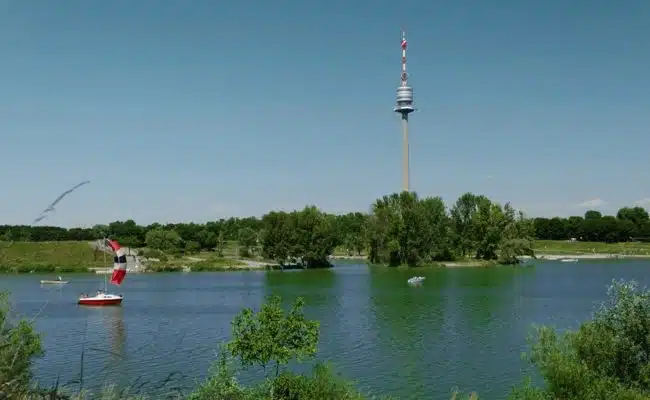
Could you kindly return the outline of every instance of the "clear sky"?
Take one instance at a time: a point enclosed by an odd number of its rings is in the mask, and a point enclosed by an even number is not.
[[[215,0],[0,0],[0,216],[0,223],[29,224],[59,193],[83,180],[93,181],[65,198],[45,223],[64,226],[87,225],[131,218],[142,224],[157,221],[205,221],[229,216],[260,215],[271,209],[295,209],[311,203],[331,212],[365,211],[378,196],[401,190],[401,132],[399,118],[392,110],[400,74],[400,27],[406,26],[409,41],[408,66],[418,111],[411,116],[411,186],[421,195],[438,195],[451,204],[461,192],[477,192],[540,216],[582,214],[591,204],[606,213],[636,202],[650,205],[650,2],[646,0],[554,0],[544,1],[492,0],[406,1],[368,0],[311,2],[294,0],[224,2]]]

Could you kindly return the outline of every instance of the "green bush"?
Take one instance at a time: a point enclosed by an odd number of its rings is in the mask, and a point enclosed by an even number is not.
[[[545,388],[535,388],[528,382],[512,392],[511,399],[524,400],[554,399],[573,400],[617,400],[650,399],[650,291],[640,290],[636,282],[614,281],[608,291],[608,299],[595,313],[593,319],[582,324],[578,330],[559,334],[551,327],[541,327],[536,329],[532,338],[532,350],[527,356],[528,361],[538,369],[545,381]]]
[[[357,391],[351,383],[334,374],[332,369],[328,366],[323,364],[317,364],[314,368],[311,375],[297,375],[290,372],[285,372],[279,375],[272,383],[274,399],[289,400],[318,400],[327,399],[350,400],[360,400],[365,398],[362,394]]]
[[[32,378],[31,371],[32,362],[34,358],[43,354],[40,335],[35,332],[31,323],[23,319],[14,324],[11,320],[11,311],[8,292],[0,292],[0,398],[24,398],[31,393],[31,382]]]

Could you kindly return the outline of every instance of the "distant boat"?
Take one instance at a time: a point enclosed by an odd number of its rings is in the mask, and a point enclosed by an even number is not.
[[[570,263],[577,263],[579,260],[576,258],[565,258],[560,260],[561,262]]]
[[[414,276],[416,277],[412,277],[407,280],[407,283],[412,284],[420,284],[427,278],[419,276]]]
[[[56,280],[41,280],[40,283],[43,284],[66,284],[69,282],[67,281],[63,281],[61,277],[60,276],[56,278],[58,279]]]
[[[95,295],[83,294],[78,298],[78,304],[88,306],[114,306],[121,305],[123,298],[123,294],[114,294],[106,293],[105,291],[107,287],[107,278],[105,273],[104,278],[104,290],[100,289]],[[115,254],[114,259],[114,266],[110,283],[119,287],[127,274],[127,264],[125,251],[121,247],[117,241],[109,239],[104,239],[104,243],[113,250]]]

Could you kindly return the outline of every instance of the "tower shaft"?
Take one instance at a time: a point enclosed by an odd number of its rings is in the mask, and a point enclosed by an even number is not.
[[[410,168],[410,152],[408,136],[408,114],[404,113],[406,114],[402,114],[403,145],[403,165],[402,169],[403,191],[409,192],[410,188],[409,189]]]
[[[393,111],[401,114],[403,135],[403,153],[402,176],[403,183],[402,186],[404,191],[410,191],[410,153],[408,133],[408,115],[415,110],[413,106],[413,91],[412,87],[408,86],[408,78],[406,61],[407,61],[406,53],[407,49],[406,33],[402,30],[401,47],[401,83],[397,90],[397,101]]]

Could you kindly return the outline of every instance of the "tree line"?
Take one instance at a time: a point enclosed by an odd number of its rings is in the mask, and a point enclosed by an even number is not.
[[[573,216],[566,218],[534,218],[534,225],[536,238],[542,240],[570,240],[574,239],[584,241],[615,243],[613,242],[644,241],[650,240],[650,218],[648,213],[643,207],[624,207],[618,210],[616,216],[606,215],[594,210],[587,211],[583,216]]]
[[[161,250],[167,253],[192,252],[204,250],[221,252],[228,241],[237,241],[242,256],[256,255],[283,263],[299,264],[305,267],[329,266],[328,258],[338,246],[351,255],[367,255],[371,262],[392,265],[419,265],[433,262],[469,258],[513,262],[518,255],[531,254],[534,235],[533,223],[509,204],[501,205],[483,196],[470,193],[463,194],[449,209],[439,196],[420,198],[416,193],[404,192],[385,196],[376,200],[368,213],[355,212],[342,215],[327,214],[313,205],[293,212],[272,211],[261,217],[235,218],[223,219],[203,224],[189,223],[139,225],[133,220],[119,221],[87,228],[66,228],[46,226],[0,226],[0,241],[39,241],[94,240],[111,236],[127,247]]]
[[[352,255],[367,255],[371,262],[393,265],[414,265],[468,258],[514,262],[518,256],[532,253],[534,239],[557,240],[575,239],[589,241],[618,242],[650,237],[650,219],[646,210],[640,207],[625,207],[620,209],[616,216],[603,216],[599,211],[588,211],[583,217],[555,218],[527,218],[508,203],[501,205],[483,196],[470,193],[463,194],[448,208],[439,196],[420,198],[416,193],[404,192],[385,196],[376,200],[368,213],[355,212],[339,215],[326,213],[314,206],[291,212],[272,211],[259,218],[255,217],[222,219],[205,223],[181,223],[138,225],[134,220],[116,221],[106,225],[96,225],[91,228],[66,228],[49,226],[0,226],[0,241],[89,241],[111,236],[130,248],[145,248],[159,250],[169,254],[214,251],[221,253],[229,241],[237,241],[241,256],[259,256],[283,263],[289,261],[311,267],[329,265],[328,258],[337,247]]]

